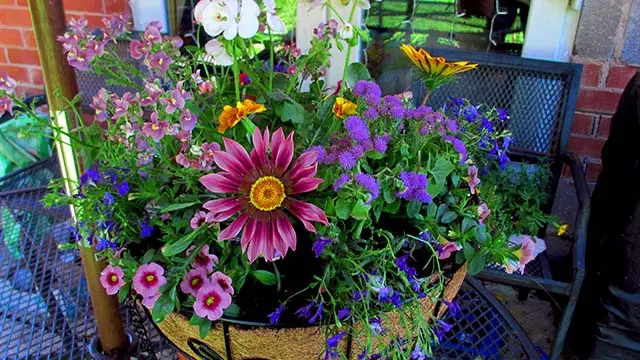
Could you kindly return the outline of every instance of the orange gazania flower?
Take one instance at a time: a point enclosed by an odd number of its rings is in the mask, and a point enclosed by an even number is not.
[[[433,57],[425,49],[417,49],[410,45],[402,44],[400,48],[403,52],[413,63],[417,67],[430,90],[433,90],[442,84],[450,80],[453,75],[472,70],[476,68],[479,64],[471,64],[467,61],[451,62],[447,62],[445,58],[441,57]]]
[[[219,124],[218,131],[223,134],[228,129],[233,127],[247,116],[254,113],[258,113],[266,111],[266,107],[264,105],[255,103],[253,100],[247,99],[242,102],[237,102],[236,107],[233,107],[228,105],[224,106],[223,111],[218,117]]]
[[[334,104],[333,108],[333,112],[338,118],[343,119],[347,116],[355,114],[358,106],[354,103],[342,97],[337,97]]]

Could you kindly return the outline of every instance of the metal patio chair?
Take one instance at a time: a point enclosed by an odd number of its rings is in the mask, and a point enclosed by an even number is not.
[[[580,83],[582,65],[519,58],[513,56],[438,49],[431,49],[433,56],[441,56],[453,61],[464,60],[480,64],[477,70],[462,74],[456,82],[445,85],[431,95],[428,104],[434,108],[444,106],[452,96],[466,98],[475,104],[485,104],[508,110],[511,117],[505,126],[514,134],[510,155],[513,161],[531,163],[544,159],[551,162],[552,177],[548,204],[544,210],[550,212],[563,168],[566,164],[571,171],[579,203],[572,246],[573,270],[571,281],[560,281],[552,275],[546,251],[527,267],[524,274],[506,274],[501,268],[488,266],[477,277],[481,279],[566,296],[568,300],[556,333],[551,359],[558,359],[563,348],[566,336],[584,278],[585,266],[586,231],[590,208],[590,196],[581,162],[566,150]],[[424,97],[424,86],[417,81],[413,86],[414,100],[419,101]]]

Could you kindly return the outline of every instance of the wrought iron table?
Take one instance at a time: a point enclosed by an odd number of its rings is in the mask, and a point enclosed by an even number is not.
[[[85,359],[89,356],[88,346],[96,334],[88,292],[77,251],[59,250],[58,246],[71,240],[71,234],[68,209],[62,208],[45,208],[40,201],[47,192],[46,185],[50,180],[59,176],[56,159],[50,159],[0,180],[0,359]],[[468,278],[456,299],[463,311],[459,319],[448,315],[443,320],[455,325],[435,350],[435,359],[539,359],[534,346],[517,322],[499,302],[476,279]],[[175,349],[165,341],[150,322],[135,306],[123,306],[129,328],[139,345],[138,359],[173,359],[177,357]]]

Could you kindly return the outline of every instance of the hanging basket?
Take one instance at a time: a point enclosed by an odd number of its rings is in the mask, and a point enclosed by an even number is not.
[[[223,319],[214,324],[206,338],[201,339],[199,335],[199,328],[189,324],[189,320],[184,314],[172,313],[157,325],[160,332],[175,346],[179,349],[185,359],[226,360],[292,360],[315,359],[325,350],[325,338],[324,333],[315,325],[299,327],[285,326],[272,326],[267,323],[246,322],[232,319]],[[444,300],[451,301],[455,298],[463,282],[467,272],[465,265],[458,269],[446,284],[443,296]],[[352,342],[350,337],[345,337],[338,348],[349,359],[355,360],[362,349],[357,349],[356,342]],[[423,308],[425,313],[431,313],[439,317],[443,316],[447,306],[439,305],[426,298],[421,300]],[[402,327],[392,313],[385,325],[391,334],[401,331]]]
[[[465,16],[473,16],[491,18],[495,14],[496,8],[496,0],[458,0],[457,5],[457,13],[465,13]]]

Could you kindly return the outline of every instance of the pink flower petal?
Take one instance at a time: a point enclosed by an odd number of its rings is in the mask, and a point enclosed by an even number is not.
[[[258,220],[254,218],[250,218],[247,222],[242,234],[241,241],[241,247],[243,251],[243,252],[247,252],[247,249],[251,241],[254,237],[255,232],[258,224]]]
[[[312,204],[290,198],[288,198],[288,210],[295,216],[300,219],[303,224],[308,231],[315,232],[315,227],[309,222],[311,221],[320,222],[327,226],[328,226],[328,220],[325,213],[318,207]]]
[[[199,180],[202,185],[210,191],[216,193],[235,193],[239,192],[239,188],[240,184],[231,177],[224,173],[217,173],[215,174],[209,174],[202,176]]]
[[[227,240],[235,238],[240,232],[248,219],[248,215],[246,213],[242,213],[226,228],[219,233],[218,238],[219,241]]]
[[[313,166],[317,163],[317,155],[318,155],[316,151],[309,151],[300,155],[296,160],[292,166],[289,172],[291,178],[295,178],[295,173],[302,169],[307,168]]]
[[[271,141],[272,162],[274,167],[278,170],[283,172],[287,169],[291,162],[293,158],[294,149],[293,138],[293,132],[291,132],[287,138],[284,138],[284,134],[282,128],[279,128],[273,135]]]
[[[294,171],[291,171],[288,175],[289,179],[291,183],[294,183],[302,179],[309,177],[314,177],[317,173],[317,163],[312,166],[302,168],[302,167],[299,168]]]
[[[242,209],[242,203],[239,198],[230,198],[226,199],[220,199],[208,201],[202,207],[212,212],[207,217],[207,222],[221,222],[226,220],[238,212]]]
[[[247,167],[241,163],[241,161],[228,152],[220,151],[214,151],[214,161],[218,167],[229,173],[233,174],[236,178],[245,176],[247,172]]]
[[[237,142],[233,140],[227,138],[223,138],[224,145],[227,152],[237,159],[239,163],[243,166],[243,173],[249,172],[251,168],[251,160],[247,152],[244,147]]]
[[[251,159],[254,167],[259,168],[263,166],[267,165],[268,161],[267,156],[267,147],[270,141],[270,137],[269,130],[265,128],[264,134],[260,135],[260,131],[257,127],[253,134],[253,140],[254,148],[251,152]]]
[[[302,179],[290,186],[290,190],[288,195],[292,195],[309,192],[317,189],[319,185],[323,182],[323,179],[312,177]]]
[[[286,215],[276,217],[276,227],[280,235],[284,241],[286,245],[294,251],[296,250],[296,246],[297,240],[295,231],[289,219]],[[285,252],[279,249],[284,256]]]
[[[267,235],[267,231],[268,229],[267,224],[256,220],[255,228],[252,236],[247,243],[246,252],[249,262],[251,263],[255,261],[263,251],[263,242]]]

